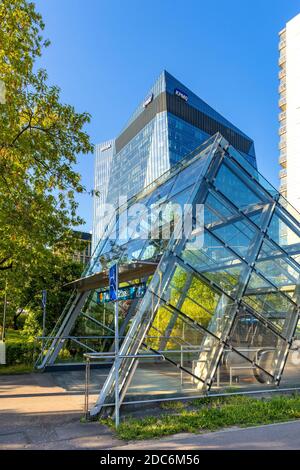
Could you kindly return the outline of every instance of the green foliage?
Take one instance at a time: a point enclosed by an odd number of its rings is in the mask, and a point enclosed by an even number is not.
[[[33,366],[21,364],[16,364],[18,365],[0,365],[0,375],[15,375],[29,373],[34,372],[34,371],[32,367]]]
[[[27,312],[24,327],[27,336],[33,337],[42,334],[41,326],[42,324],[42,290],[47,288],[46,323],[46,332],[50,333],[52,329],[68,300],[70,295],[70,290],[63,286],[72,281],[80,276],[83,266],[79,263],[66,260],[62,257],[57,256],[53,263],[49,263],[47,266],[43,266],[43,272],[41,276],[30,279],[24,287],[19,296],[19,300],[25,308]]]
[[[15,334],[11,334],[8,332],[6,343],[6,362],[8,366],[19,365],[27,365],[32,367],[34,361],[37,356],[38,350],[37,345],[34,341],[29,338],[24,337],[23,333]]]
[[[177,414],[169,414],[159,417],[150,417],[142,419],[129,419],[122,422],[117,431],[118,437],[126,440],[135,439],[144,439],[165,436],[177,433],[186,432],[196,433],[208,431],[214,431],[224,428],[234,426],[245,427],[286,421],[300,418],[300,395],[292,396],[274,396],[270,399],[258,399],[240,396],[224,398],[211,398],[208,400],[200,400],[195,403],[195,409],[187,410],[184,408],[179,414],[176,408]],[[112,419],[105,422],[111,427],[114,427]]]
[[[180,411],[187,408],[189,406],[189,402],[177,401],[169,401],[165,402],[162,402],[161,405],[161,409],[166,410]]]
[[[9,304],[8,315],[12,317],[18,308],[26,308],[26,301],[30,291],[35,297],[40,289],[54,285],[59,285],[62,269],[66,265],[72,254],[81,245],[72,229],[83,222],[77,215],[76,193],[87,192],[80,182],[80,176],[74,169],[78,154],[88,154],[93,148],[84,129],[91,119],[87,113],[77,113],[71,105],[61,103],[59,89],[55,86],[48,86],[46,71],[37,69],[36,60],[41,56],[43,48],[50,44],[41,37],[44,26],[41,16],[36,12],[34,3],[23,0],[1,0],[0,5],[0,79],[5,85],[5,102],[0,104],[0,309],[3,300],[5,283],[7,282],[9,295]],[[53,305],[57,301],[56,294],[53,290]],[[59,309],[63,303],[59,297]]]
[[[169,303],[180,310],[191,319],[204,327],[208,326],[219,300],[219,295],[207,284],[195,277],[190,281],[186,271],[178,266],[175,271],[171,282]],[[172,349],[177,349],[181,342],[177,339],[184,339],[191,344],[199,344],[199,335],[195,329],[189,328],[185,325],[179,316],[174,323],[170,337],[167,343],[167,348]],[[158,331],[165,335],[173,314],[165,307],[161,305],[156,314],[153,324],[148,333],[149,337],[155,337],[147,340],[147,344],[153,348],[159,349],[160,339],[157,332]],[[185,299],[181,305],[178,304],[182,291],[185,295]]]
[[[23,328],[21,332],[22,336],[23,337],[25,341],[33,341],[37,336],[41,336],[42,334],[42,330],[39,323],[36,315],[33,311],[29,311],[26,316],[26,317]]]

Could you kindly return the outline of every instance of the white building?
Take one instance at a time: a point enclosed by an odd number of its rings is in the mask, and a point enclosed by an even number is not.
[[[109,190],[110,174],[112,165],[112,161],[114,153],[115,141],[113,140],[109,140],[95,146],[95,155],[94,178],[94,190],[98,193],[94,195],[93,219],[92,242],[92,254],[97,245],[104,228],[102,214],[104,206],[107,200]]]
[[[285,28],[279,34],[280,39],[279,46],[280,55],[279,60],[280,69],[279,74],[280,83],[279,88],[280,97],[279,102],[280,111],[279,118],[280,125],[279,132],[280,138],[279,147],[280,151],[279,162],[282,168],[280,171],[280,191],[296,209],[300,212],[300,14],[287,23]]]

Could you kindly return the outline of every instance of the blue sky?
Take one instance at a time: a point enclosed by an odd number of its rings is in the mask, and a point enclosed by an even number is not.
[[[75,106],[78,111],[88,111],[92,116],[92,123],[86,128],[94,144],[117,135],[162,69],[167,70],[222,114],[255,140],[259,170],[277,187],[278,183],[278,93],[278,33],[291,18],[300,12],[299,0],[154,0],[35,0],[37,10],[41,13],[46,24],[45,36],[51,40],[51,46],[45,51],[37,66],[47,68],[50,83],[58,85],[62,91],[62,100]],[[93,188],[93,155],[79,157],[77,169],[82,175],[83,182],[89,190]],[[92,230],[92,197],[82,195],[79,200],[79,214],[87,221],[83,229]]]

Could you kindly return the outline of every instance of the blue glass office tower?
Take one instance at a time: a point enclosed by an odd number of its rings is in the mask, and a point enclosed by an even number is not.
[[[95,197],[93,229],[93,249],[97,244],[102,234],[103,207],[105,203],[112,203],[117,205],[119,196],[125,196],[129,199],[151,183],[218,131],[256,168],[256,160],[253,140],[246,135],[222,116],[166,71],[164,70],[135,111],[120,134],[117,138],[103,143],[96,146],[95,159],[95,189],[99,191],[99,195]]]

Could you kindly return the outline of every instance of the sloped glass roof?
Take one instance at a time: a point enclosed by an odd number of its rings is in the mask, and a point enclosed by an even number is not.
[[[154,263],[153,271],[143,278],[137,268],[137,281],[146,283],[145,295],[125,311],[120,329],[122,336],[120,350],[120,394],[123,400],[128,396],[132,379],[137,366],[137,355],[146,351],[163,358],[167,367],[160,368],[162,380],[169,380],[172,369],[180,373],[179,396],[185,395],[187,381],[194,394],[206,393],[232,384],[234,377],[245,377],[244,382],[250,389],[260,384],[278,386],[283,376],[289,369],[287,364],[295,336],[300,335],[297,328],[300,308],[300,259],[300,216],[260,174],[220,135],[216,135],[159,179],[118,209],[117,216],[108,221],[106,230],[84,275],[88,277],[106,272],[108,267],[116,263],[122,268],[129,265],[133,270],[143,263]],[[174,212],[160,211],[171,202],[177,202],[180,207],[188,203],[194,223],[197,207],[202,207],[202,224],[200,228],[193,224],[189,233],[184,232],[182,237],[176,236],[185,223],[185,218],[175,218]],[[70,331],[81,311],[85,298],[88,306],[95,301],[95,295],[83,297],[78,293],[58,331],[51,335],[60,338]],[[114,403],[115,369],[113,364],[91,414],[97,414],[106,405]],[[43,362],[54,361],[61,347],[60,339],[54,339]],[[105,339],[99,350],[113,350],[113,342]],[[171,219],[170,232],[166,238],[161,237],[162,230]],[[128,223],[135,221],[135,229],[125,233],[126,215]],[[157,236],[146,237],[151,207],[150,227]],[[154,369],[159,370],[158,362],[154,362]],[[138,203],[141,210],[133,211]],[[114,325],[108,324],[111,332]]]
[[[116,262],[121,264],[141,260],[158,259],[166,245],[162,240],[152,238],[150,242],[143,237],[144,231],[140,236],[137,232],[130,236],[130,231],[123,236],[122,215],[126,209],[129,215],[125,220],[125,224],[130,224],[130,209],[139,204],[145,206],[145,212],[139,213],[133,213],[132,217],[135,221],[135,227],[144,224],[155,226],[155,220],[149,220],[150,214],[156,212],[159,218],[159,211],[169,203],[178,204],[182,207],[189,202],[190,196],[196,183],[206,171],[216,147],[216,142],[222,137],[214,136],[190,154],[182,161],[137,195],[129,200],[127,204],[116,209],[111,221],[107,226],[106,230],[92,257],[91,262],[84,275],[90,275],[105,269]]]
[[[193,208],[200,204],[204,207],[204,225],[202,233],[196,231],[192,241],[201,243],[192,243],[185,237],[179,239],[175,238],[176,227],[165,245],[148,252],[150,257],[160,256],[159,264],[147,287],[147,291],[136,311],[120,351],[124,358],[120,360],[121,391],[128,388],[135,360],[131,358],[144,348],[163,355],[166,360],[192,377],[198,390],[206,392],[213,386],[217,370],[225,359],[230,363],[247,364],[240,367],[249,369],[257,382],[279,384],[294,333],[298,323],[300,266],[297,262],[298,250],[299,216],[288,212],[287,207],[277,191],[242,158],[221,136],[217,135],[195,158],[178,168],[152,191],[139,199],[151,206],[151,201],[163,201],[178,200],[182,203],[191,203]],[[151,242],[137,239],[127,241],[125,258],[117,253],[111,258],[111,245],[106,252],[105,242],[99,255],[103,266],[102,258],[114,263],[129,259],[143,259],[143,253],[147,253]],[[113,399],[114,381],[114,365],[92,412],[97,414],[103,405]],[[184,223],[180,219],[176,225]]]

